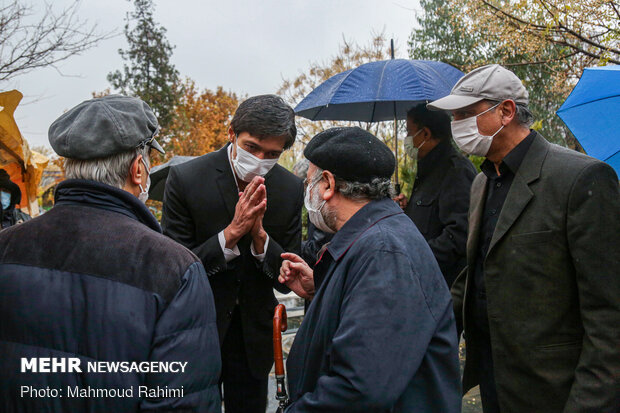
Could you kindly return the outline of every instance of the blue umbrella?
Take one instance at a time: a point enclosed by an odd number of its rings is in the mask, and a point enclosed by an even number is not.
[[[588,155],[608,163],[620,176],[620,129],[619,125],[620,101],[620,66],[615,65],[585,69],[578,83],[557,113],[578,140]]]
[[[373,122],[406,118],[406,111],[416,104],[441,98],[449,94],[453,85],[464,75],[461,71],[445,63],[432,61],[396,59],[368,63],[333,76],[317,87],[295,107],[296,114],[312,120],[332,120]]]

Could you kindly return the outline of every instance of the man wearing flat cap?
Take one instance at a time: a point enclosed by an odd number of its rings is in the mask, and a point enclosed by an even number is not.
[[[429,104],[430,108],[452,111],[452,132],[455,142],[467,153],[487,157],[472,185],[467,246],[467,269],[459,276],[452,289],[456,315],[464,324],[467,354],[464,381],[465,391],[479,383],[484,412],[527,413],[619,412],[620,402],[620,322],[620,195],[617,176],[609,165],[577,152],[548,143],[539,133],[529,129],[533,119],[528,109],[528,94],[519,78],[500,65],[488,65],[470,72],[455,85],[450,95]]]
[[[221,411],[218,386],[220,359],[213,298],[206,274],[200,260],[188,250],[161,234],[159,225],[144,203],[148,194],[151,148],[164,152],[155,139],[159,124],[150,107],[138,98],[112,95],[83,102],[58,118],[49,129],[50,144],[59,155],[66,158],[66,180],[58,185],[55,195],[55,208],[42,216],[0,233],[0,402],[3,411],[92,412],[184,411],[212,413]],[[128,372],[112,372],[104,367],[92,372],[87,363],[109,363],[140,363],[140,370],[127,368]],[[42,398],[40,391],[57,391]]]
[[[430,248],[413,223],[390,197],[393,193],[390,180],[396,161],[387,146],[371,134],[359,128],[333,128],[316,135],[305,148],[304,155],[310,162],[306,183],[305,203],[311,222],[322,231],[335,233],[313,270],[296,254],[286,253],[279,278],[299,295],[312,301],[291,349],[287,363],[289,389],[292,403],[285,412],[460,412],[460,384],[455,323],[449,291]]]

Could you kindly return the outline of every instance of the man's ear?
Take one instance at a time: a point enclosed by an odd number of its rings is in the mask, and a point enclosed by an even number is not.
[[[429,129],[426,125],[422,130],[421,134],[424,142],[425,141],[428,139],[434,138],[433,137],[430,128]]]
[[[234,143],[235,138],[235,134],[232,127],[229,127],[228,133],[229,141],[232,143]]]
[[[140,166],[142,163],[142,155],[138,155],[130,165],[129,174],[128,179],[129,183],[136,185],[142,185],[142,174]]]
[[[328,201],[335,195],[335,178],[333,174],[329,171],[323,171],[322,174],[324,179],[323,180],[325,187],[325,189],[322,196],[323,200]]]
[[[502,118],[502,125],[508,125],[515,118],[516,114],[516,103],[511,100],[506,100],[501,103],[499,107]]]

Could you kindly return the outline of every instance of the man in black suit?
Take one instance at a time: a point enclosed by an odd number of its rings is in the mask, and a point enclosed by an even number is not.
[[[272,288],[285,292],[289,290],[277,281],[281,260],[280,255],[286,251],[299,251],[301,239],[301,213],[303,202],[303,186],[301,180],[277,164],[278,157],[294,143],[296,132],[293,109],[275,94],[250,97],[240,105],[233,117],[229,131],[230,143],[221,149],[171,169],[165,190],[162,221],[164,233],[192,250],[202,261],[208,274],[215,299],[218,329],[222,351],[222,378],[226,412],[265,412],[267,397],[267,378],[273,362],[272,341],[272,317],[276,301]]]
[[[410,199],[401,194],[395,198],[420,231],[430,246],[449,288],[466,264],[465,250],[467,235],[467,213],[469,205],[471,184],[477,172],[473,164],[453,147],[450,126],[450,118],[445,111],[429,111],[424,104],[420,104],[407,112],[407,131],[408,135],[405,139],[405,149],[411,158],[417,161],[417,171]]]

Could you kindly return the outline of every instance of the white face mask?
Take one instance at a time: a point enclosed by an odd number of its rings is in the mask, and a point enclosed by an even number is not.
[[[418,153],[420,148],[426,143],[428,139],[422,142],[419,147],[416,147],[413,142],[413,139],[424,129],[421,129],[413,135],[406,136],[404,142],[404,147],[406,152],[412,159],[416,160],[418,157]]]
[[[453,138],[458,147],[465,152],[472,155],[482,156],[486,156],[490,148],[493,138],[503,129],[504,125],[503,125],[491,136],[482,135],[479,131],[477,122],[477,118],[487,112],[497,107],[499,103],[477,115],[462,120],[452,121],[451,126]]]
[[[275,165],[278,161],[278,158],[274,159],[261,159],[242,149],[235,142],[236,150],[236,158],[232,160],[233,166],[238,177],[240,179],[245,182],[250,182],[255,176],[265,176]]]
[[[316,201],[313,202],[311,199],[310,194],[312,190],[321,179],[308,186],[306,189],[304,201],[305,206],[309,214],[309,218],[310,222],[314,225],[320,230],[327,233],[335,233],[335,231],[329,227],[326,223],[321,210],[326,203],[325,199],[318,205],[316,205]],[[318,199],[319,195],[318,191],[313,195]]]
[[[146,171],[148,175],[147,177],[146,188],[143,188],[141,183],[139,186],[141,190],[141,191],[138,197],[139,200],[144,203],[148,200],[149,194],[149,190],[151,182],[150,175],[150,171],[147,165],[144,160],[144,158],[141,159],[145,167]]]

